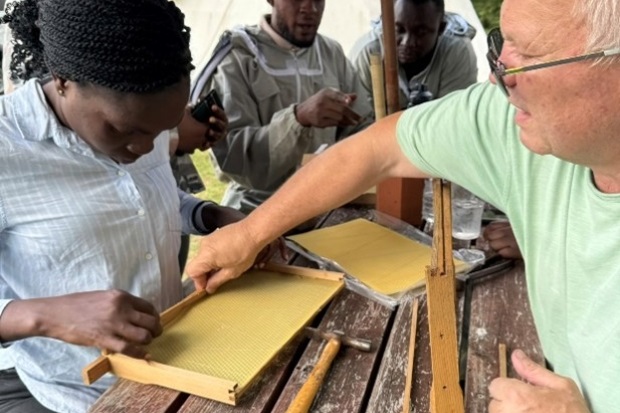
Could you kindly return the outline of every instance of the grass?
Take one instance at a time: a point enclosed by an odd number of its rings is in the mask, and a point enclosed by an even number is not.
[[[205,191],[203,191],[197,194],[199,198],[219,203],[223,196],[226,185],[218,180],[210,157],[207,152],[197,152],[190,156],[206,187]]]
[[[195,195],[202,199],[212,201],[218,203],[221,201],[225,190],[226,184],[219,181],[216,175],[214,166],[207,152],[202,152],[196,151],[191,157],[194,164],[206,188],[205,190]],[[196,255],[200,238],[196,236],[190,236],[190,248],[188,258],[188,260],[192,258]]]

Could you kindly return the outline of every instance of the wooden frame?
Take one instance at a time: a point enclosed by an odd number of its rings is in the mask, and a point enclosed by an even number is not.
[[[109,371],[119,377],[129,379],[140,383],[157,385],[207,398],[231,405],[235,405],[239,398],[268,365],[271,359],[262,366],[261,370],[256,372],[248,384],[242,387],[236,382],[172,366],[149,360],[138,359],[120,354],[109,354],[105,352],[101,356],[83,369],[83,379],[86,384],[91,384]],[[338,293],[344,286],[344,274],[321,270],[277,264],[268,264],[263,270],[274,272],[337,282],[341,283],[331,297]],[[161,315],[161,321],[164,331],[169,327],[194,305],[208,295],[203,291],[196,291],[182,301],[165,311]],[[315,316],[329,301],[329,299],[314,311]],[[292,334],[288,342],[292,340],[296,334]],[[305,326],[301,325],[297,331],[298,332]]]

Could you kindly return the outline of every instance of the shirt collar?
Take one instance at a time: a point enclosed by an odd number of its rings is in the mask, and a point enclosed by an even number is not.
[[[53,110],[48,103],[40,83],[39,79],[31,79],[16,91],[9,95],[13,102],[15,108],[13,116],[15,121],[24,140],[39,142],[50,139],[59,147],[87,156],[94,157],[94,153],[91,147],[84,141],[73,131],[61,124]]]

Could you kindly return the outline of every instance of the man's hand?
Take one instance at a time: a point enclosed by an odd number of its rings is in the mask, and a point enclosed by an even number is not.
[[[494,380],[489,387],[491,400],[489,407],[489,413],[547,413],[552,412],[575,413],[589,413],[589,409],[576,384],[570,379],[557,375],[537,364],[526,356],[520,349],[512,353],[512,364],[516,371],[526,382],[514,379],[500,378]]]
[[[197,290],[205,290],[209,293],[213,293],[224,283],[239,276],[254,264],[258,253],[267,245],[261,245],[255,242],[245,227],[243,220],[226,226],[202,239],[200,249],[196,257],[188,263],[185,271],[193,281]]]
[[[295,111],[297,120],[302,126],[323,128],[335,126],[346,126],[357,125],[361,120],[361,116],[352,110],[350,106],[356,100],[356,94],[348,94],[333,88],[324,88],[303,102],[297,105]]]
[[[162,333],[159,315],[153,306],[146,301],[119,290],[109,290],[70,294],[56,297],[17,301],[11,302],[6,308],[0,320],[4,339],[15,339],[39,336],[53,338],[69,343],[100,348],[138,358],[144,358],[147,354],[143,346],[148,344]]]
[[[517,259],[522,259],[522,255],[516,240],[511,226],[509,222],[493,222],[486,227],[484,231],[483,236],[491,248],[504,258]]]

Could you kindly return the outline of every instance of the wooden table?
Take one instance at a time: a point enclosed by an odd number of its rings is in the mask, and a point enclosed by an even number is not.
[[[372,339],[377,350],[370,353],[364,353],[348,348],[341,349],[311,411],[325,413],[335,412],[402,413],[411,321],[412,303],[416,297],[419,301],[413,383],[411,394],[413,412],[428,412],[431,375],[427,312],[425,296],[419,292],[405,294],[397,308],[393,310],[352,292],[345,290],[336,297],[324,312],[319,315],[313,324],[326,329],[341,329],[350,335]],[[517,263],[504,270],[470,279],[461,290],[459,306],[459,335],[463,344],[461,352],[466,412],[485,412],[488,405],[488,383],[498,375],[498,343],[506,344],[509,355],[511,350],[521,348],[535,360],[542,363],[544,359],[534,327],[528,302],[522,263]],[[160,387],[140,384],[121,379],[106,392],[91,409],[92,413],[114,412],[135,413],[188,413],[199,412],[222,413],[277,413],[284,412],[317,360],[324,343],[298,338],[285,348],[234,407]],[[318,224],[321,228],[361,217],[370,217],[373,213],[368,208],[344,207],[329,213]],[[302,257],[294,257],[291,261],[296,265],[309,265]],[[509,368],[509,377],[515,373]]]

